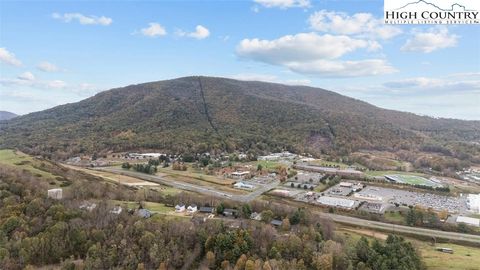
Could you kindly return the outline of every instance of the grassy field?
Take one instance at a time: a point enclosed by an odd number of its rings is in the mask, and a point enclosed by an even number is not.
[[[181,182],[183,182],[200,186],[215,188],[216,190],[228,192],[234,194],[246,194],[250,192],[243,190],[234,188],[229,185],[219,185],[211,182],[205,181],[199,181],[199,179],[186,176],[178,174],[165,174],[164,173],[163,178],[167,180],[173,180]]]
[[[3,149],[5,150],[0,150],[0,163],[4,166],[14,167],[29,171],[32,174],[38,177],[42,177],[43,179],[50,180],[54,180],[56,176],[51,173],[44,170],[38,169],[42,167],[42,161],[37,160],[30,156],[20,152],[8,149]]]
[[[251,165],[254,170],[256,170],[258,166],[259,165],[260,165],[264,168],[263,169],[271,170],[275,170],[278,166],[284,166],[284,164],[274,161],[258,160],[259,161],[244,163],[237,163],[240,165]]]
[[[315,187],[314,191],[317,192],[321,192],[325,191],[328,187],[328,185],[322,183],[318,183],[320,184],[316,187]]]
[[[405,239],[413,243],[413,244],[418,250],[428,269],[439,270],[455,269],[470,270],[480,270],[480,248],[463,246],[454,244],[444,243],[438,243],[434,246],[427,242],[420,241],[412,238],[405,237]],[[362,235],[370,239],[376,238],[384,241],[388,235],[386,234],[369,230],[345,227],[341,227],[336,230],[336,234],[343,236],[348,242],[355,243]],[[454,249],[454,254],[443,253],[435,250],[436,247],[442,247]]]
[[[219,177],[211,175],[204,174],[203,172],[195,172],[191,170],[193,169],[189,167],[187,171],[180,171],[174,170],[170,167],[164,168],[160,168],[159,166],[158,171],[160,173],[164,173],[169,175],[178,176],[183,176],[207,182],[213,183],[219,185],[229,186],[236,182],[231,179]]]
[[[422,176],[406,174],[394,174],[388,176],[394,177],[400,181],[398,182],[401,182],[412,185],[417,185],[430,186],[434,186],[432,187],[438,186],[438,184],[434,182],[429,180]]]
[[[174,212],[174,208],[165,206],[164,204],[152,202],[144,202],[144,208],[156,213],[165,214],[167,214],[171,212]],[[130,209],[135,209],[139,207],[139,203],[138,202],[126,201],[121,201],[113,200],[112,202],[121,206],[123,206]]]
[[[384,215],[384,218],[389,221],[394,222],[399,222],[403,223],[404,221],[404,217],[398,212],[391,213],[390,211],[386,211]]]

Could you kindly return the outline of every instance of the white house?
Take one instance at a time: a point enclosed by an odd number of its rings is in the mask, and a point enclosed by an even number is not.
[[[179,213],[181,212],[183,212],[187,209],[185,209],[185,205],[183,204],[178,204],[180,205],[176,205],[175,208],[175,212]]]
[[[118,214],[117,215],[121,213],[123,211],[122,207],[118,206],[115,206],[111,211],[110,209],[110,213],[114,214]]]
[[[253,185],[242,182],[238,182],[234,184],[235,189],[236,188],[247,189],[253,189],[254,187]]]
[[[52,189],[48,190],[48,197],[54,199],[58,199],[56,200],[62,199],[62,189],[60,188],[55,188],[57,189]]]
[[[192,214],[198,211],[198,210],[197,206],[193,204],[193,205],[188,206],[187,208],[187,212]]]

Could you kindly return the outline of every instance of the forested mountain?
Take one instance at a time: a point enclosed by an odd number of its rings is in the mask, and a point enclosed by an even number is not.
[[[347,154],[360,149],[394,150],[403,149],[419,149],[422,145],[439,143],[442,147],[451,142],[457,143],[478,141],[480,137],[480,121],[467,121],[448,119],[438,119],[379,108],[364,102],[322,89],[303,86],[290,86],[278,84],[207,77],[186,77],[175,79],[127,86],[103,92],[82,101],[18,117],[0,124],[0,147],[14,147],[37,154],[54,153],[56,158],[64,158],[77,153],[88,153],[105,150],[120,151],[125,150],[154,149],[177,152],[188,152],[248,150],[260,152],[285,149],[298,152]]]
[[[6,111],[0,111],[0,121],[5,120],[9,120],[13,118],[19,116],[14,113],[13,113]]]

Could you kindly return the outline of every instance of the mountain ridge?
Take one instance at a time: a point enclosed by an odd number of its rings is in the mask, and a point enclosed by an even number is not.
[[[319,88],[252,81],[244,81],[215,77],[193,76],[168,80],[130,85],[105,91],[78,102],[62,105],[43,111],[29,114],[0,124],[0,147],[16,147],[38,154],[50,152],[61,158],[75,154],[108,151],[122,151],[138,149],[160,149],[175,152],[186,152],[250,150],[257,152],[273,151],[285,149],[298,152],[347,154],[360,149],[389,150],[415,148],[432,141],[472,141],[480,139],[480,121],[470,121],[450,119],[439,119],[379,108],[362,101]]]
[[[7,111],[0,111],[0,121],[5,120],[9,120],[18,116],[17,114]]]

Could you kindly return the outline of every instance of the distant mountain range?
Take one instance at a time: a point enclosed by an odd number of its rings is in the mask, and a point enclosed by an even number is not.
[[[364,102],[329,91],[317,88],[251,81],[241,81],[223,78],[207,77],[185,77],[176,79],[133,85],[102,92],[85,100],[22,116],[0,123],[0,147],[16,147],[34,153],[53,153],[55,157],[63,158],[80,153],[150,149],[175,152],[233,151],[238,150],[258,152],[288,150],[298,152],[341,154],[347,154],[360,149],[371,149],[391,151],[401,149],[417,149],[425,144],[434,142],[445,145],[451,142],[470,142],[480,140],[480,122],[449,119],[439,119],[379,108]]]
[[[5,120],[9,120],[18,116],[17,114],[6,111],[0,111],[0,121]]]

